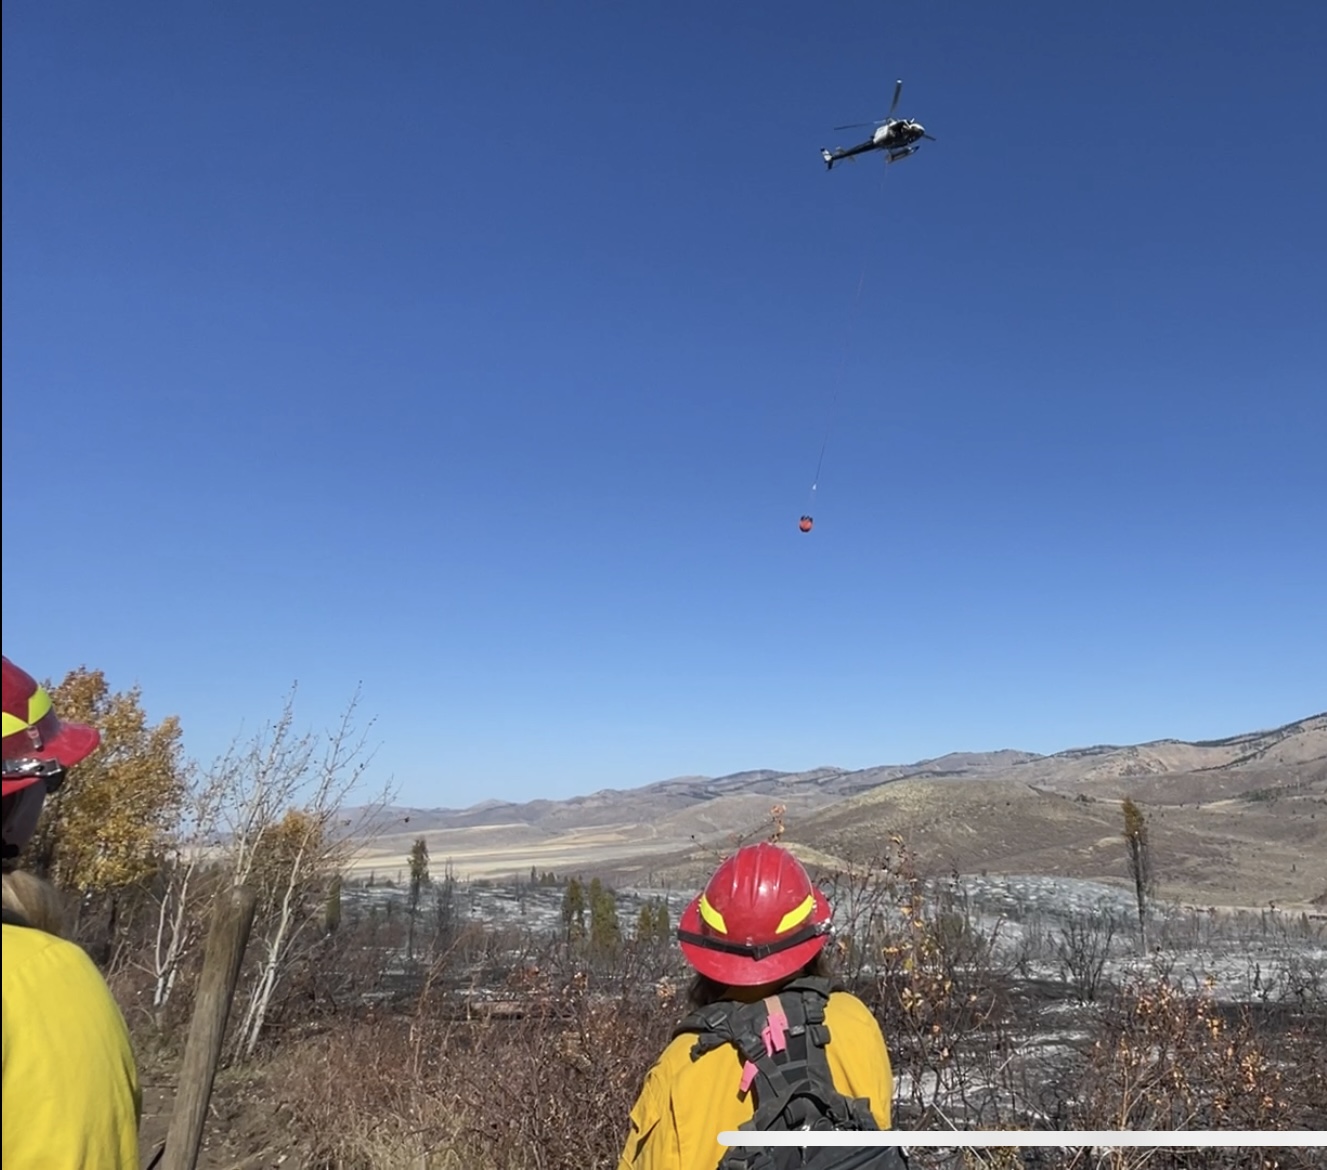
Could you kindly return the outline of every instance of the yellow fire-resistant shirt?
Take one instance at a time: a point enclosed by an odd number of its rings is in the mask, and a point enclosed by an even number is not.
[[[78,946],[33,928],[4,924],[3,931],[3,1138],[1,1163],[4,1170],[137,1170],[141,1094],[127,1029],[120,1012],[95,965]]]
[[[686,1033],[673,1040],[650,1071],[630,1117],[630,1131],[617,1170],[713,1170],[728,1149],[717,1142],[719,1132],[736,1129],[754,1117],[752,1094],[739,1092],[743,1060],[731,1044],[725,1044],[692,1061],[691,1050],[697,1037]],[[867,1099],[879,1127],[889,1129],[893,1084],[891,1066],[879,1025],[864,1004],[851,994],[836,992],[830,996],[824,1013],[831,1040],[825,1049],[835,1087],[847,1097]]]

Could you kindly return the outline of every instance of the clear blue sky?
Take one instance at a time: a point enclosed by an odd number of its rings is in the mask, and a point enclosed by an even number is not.
[[[416,806],[570,794],[683,774],[900,762],[953,750],[1208,737],[1282,723],[1327,707],[1327,165],[1324,150],[1326,7],[1318,2],[1167,4],[474,3],[90,4],[6,0],[3,33],[3,611],[5,652],[39,675],[97,665],[118,688],[140,683],[151,715],[181,714],[189,753],[208,759],[239,729],[272,716],[297,678],[302,720],[325,725],[361,681],[381,769]],[[901,110],[939,139],[888,172],[875,156],[825,172],[818,148],[856,141],[832,126],[884,116],[896,76],[906,79]],[[812,535],[796,531],[827,434]]]

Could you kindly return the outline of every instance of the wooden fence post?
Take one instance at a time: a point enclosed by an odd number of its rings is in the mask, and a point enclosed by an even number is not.
[[[253,891],[238,886],[220,895],[215,907],[179,1079],[160,1170],[195,1170],[216,1071],[219,1063],[226,1026],[254,916],[256,901]]]

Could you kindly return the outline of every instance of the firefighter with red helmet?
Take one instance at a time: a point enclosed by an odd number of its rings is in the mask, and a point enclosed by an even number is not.
[[[694,1008],[646,1077],[630,1118],[630,1129],[618,1170],[706,1170],[743,1163],[743,1147],[726,1150],[716,1139],[721,1132],[742,1128],[771,1129],[800,1128],[888,1129],[894,1081],[883,1035],[870,1010],[856,997],[834,987],[824,973],[824,953],[831,925],[832,909],[797,858],[783,846],[761,843],[741,848],[719,866],[703,890],[683,911],[677,933],[684,957],[697,974],[690,994]],[[885,1150],[880,1165],[895,1165],[896,1151]],[[810,1105],[813,1100],[826,1105],[828,1115]]]
[[[138,1127],[141,1114],[141,1091],[125,1022],[101,975],[81,947],[58,937],[58,896],[47,884],[16,869],[17,860],[34,833],[45,797],[59,788],[67,772],[98,748],[101,734],[93,727],[59,720],[46,690],[5,656],[3,662],[3,1127],[1,1164],[8,1170],[49,1166],[81,1170],[127,1170],[138,1165]]]

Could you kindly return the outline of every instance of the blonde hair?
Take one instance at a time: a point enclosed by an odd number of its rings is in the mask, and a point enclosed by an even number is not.
[[[28,926],[59,937],[62,933],[65,915],[64,898],[54,886],[40,878],[21,870],[3,873],[3,909],[8,913],[16,915]]]

